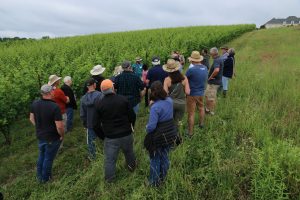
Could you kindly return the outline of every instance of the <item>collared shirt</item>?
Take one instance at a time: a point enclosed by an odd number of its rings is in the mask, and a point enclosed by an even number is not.
[[[140,101],[141,100],[140,93],[144,88],[144,85],[141,79],[142,78],[140,78],[132,72],[128,71],[124,71],[123,73],[119,75],[115,78],[115,82],[114,86],[117,91],[117,94],[123,95],[123,96],[127,97],[128,100],[131,107],[133,107],[137,105]]]

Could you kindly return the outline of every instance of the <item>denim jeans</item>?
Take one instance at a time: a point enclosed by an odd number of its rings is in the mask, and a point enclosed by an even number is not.
[[[89,128],[87,130],[87,142],[89,154],[89,156],[91,159],[95,159],[96,157],[96,147],[95,145],[96,135],[93,129]]]
[[[168,169],[170,164],[168,156],[169,151],[169,147],[163,147],[165,148],[160,148],[154,152],[154,156],[151,158],[150,159],[150,174],[149,181],[150,185],[155,186],[159,186],[159,185],[165,178],[167,174]]]
[[[223,90],[225,91],[229,90],[228,89],[229,80],[230,78],[222,76],[222,80]]]
[[[105,180],[110,181],[108,182],[112,181],[115,177],[116,163],[118,155],[119,150],[121,149],[124,154],[127,166],[129,168],[133,170],[134,169],[136,164],[136,160],[135,155],[133,149],[133,135],[131,134],[127,136],[120,138],[113,139],[107,138],[105,138],[104,143],[104,149],[105,161],[104,165],[105,175]]]
[[[53,161],[57,153],[60,146],[61,142],[59,139],[55,141],[50,142],[45,140],[41,140],[41,138],[38,143],[39,153],[37,164],[37,177],[40,182],[47,182],[52,176],[52,172],[51,174]]]
[[[133,107],[133,109],[136,115],[137,115],[139,110],[139,105],[141,104],[137,104],[137,105]]]
[[[66,109],[67,119],[67,132],[71,131],[73,127],[73,115],[74,111],[73,108],[68,108]]]

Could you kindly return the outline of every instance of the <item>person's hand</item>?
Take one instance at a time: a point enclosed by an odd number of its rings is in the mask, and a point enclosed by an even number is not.
[[[63,141],[64,137],[62,135],[60,138],[60,141]]]
[[[154,105],[154,101],[152,100],[150,100],[149,105],[150,107],[153,103]]]

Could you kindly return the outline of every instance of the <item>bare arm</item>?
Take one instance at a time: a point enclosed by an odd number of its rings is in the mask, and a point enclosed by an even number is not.
[[[168,89],[170,86],[170,78],[168,77],[166,78],[165,78],[163,86],[164,86],[164,90],[168,93],[166,94],[169,94],[169,90]]]
[[[185,93],[186,95],[190,95],[190,89],[188,80],[186,76],[185,77],[184,83],[185,89]]]
[[[209,78],[208,80],[214,79],[215,76],[219,73],[220,69],[221,68],[215,68],[213,72]]]
[[[60,140],[63,140],[64,136],[64,126],[63,121],[56,121],[55,120],[56,128],[58,132],[61,137],[60,136]]]
[[[32,124],[35,126],[35,122],[34,115],[33,113],[30,113],[30,117],[29,118]]]

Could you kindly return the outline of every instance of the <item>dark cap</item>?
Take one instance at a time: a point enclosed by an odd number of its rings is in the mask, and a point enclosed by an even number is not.
[[[122,68],[125,69],[130,67],[131,66],[131,62],[129,61],[124,61],[122,64]]]
[[[92,78],[88,79],[86,82],[86,86],[88,87],[94,85],[96,82],[96,80]]]

